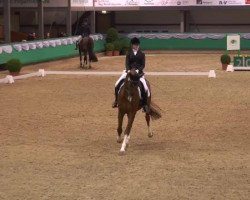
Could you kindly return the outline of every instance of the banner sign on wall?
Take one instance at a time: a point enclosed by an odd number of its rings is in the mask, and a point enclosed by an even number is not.
[[[196,4],[196,0],[140,0],[140,6],[187,6],[194,5]]]
[[[126,6],[139,6],[140,2],[140,0],[127,0],[126,4],[128,5]]]
[[[183,6],[194,5],[196,4],[196,0],[96,0],[95,5],[97,7],[105,7],[120,6],[118,7],[127,6],[166,6]]]
[[[250,0],[95,0],[95,6],[98,7],[111,7],[116,6],[114,7],[133,6],[228,6],[243,5],[250,4]]]
[[[159,6],[214,6],[228,6],[249,5],[250,7],[250,0],[71,0],[71,6],[74,7],[93,7],[93,5],[96,7],[137,7],[152,6],[150,7]],[[11,4],[11,7],[37,7],[37,4],[38,0],[10,0]],[[44,6],[45,7],[67,7],[68,5],[68,0],[43,0]],[[0,6],[3,6],[3,1],[5,0],[0,0]]]
[[[38,0],[10,0],[11,6],[12,7],[37,7],[38,3]],[[43,0],[44,7],[67,7],[68,5],[68,0]],[[74,7],[93,7],[93,0],[71,0],[71,6]],[[0,6],[2,6],[4,0],[0,0]]]
[[[110,0],[98,0],[95,2],[95,6],[98,7],[107,7],[120,6],[124,6],[124,1]]]
[[[225,6],[240,5],[245,5],[245,0],[197,0],[196,3],[197,5],[204,6]]]
[[[71,0],[71,6],[74,7],[93,7],[93,0]]]
[[[95,2],[95,6],[98,7],[121,7],[125,6],[126,7],[135,6],[139,6],[140,0],[96,0]]]
[[[38,4],[38,0],[10,0],[10,3],[11,7],[37,7]],[[45,7],[67,7],[68,5],[68,0],[43,0],[43,3]],[[2,6],[4,0],[0,0],[0,6]]]

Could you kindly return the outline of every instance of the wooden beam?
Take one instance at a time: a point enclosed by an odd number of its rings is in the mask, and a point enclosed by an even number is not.
[[[67,35],[70,36],[72,35],[72,20],[71,5],[71,0],[68,0],[68,7],[65,9],[67,9],[66,14],[66,23],[67,31]]]
[[[3,11],[4,15],[4,39],[5,43],[10,43],[11,41],[11,13],[10,4],[10,0],[6,0],[3,2],[4,6],[4,13]]]
[[[44,39],[44,13],[43,2],[42,0],[38,0],[38,34],[39,38]]]

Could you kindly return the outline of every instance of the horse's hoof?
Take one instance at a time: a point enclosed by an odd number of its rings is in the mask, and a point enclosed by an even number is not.
[[[118,138],[117,141],[117,143],[122,143],[123,139],[122,138]]]
[[[124,151],[120,151],[119,154],[119,156],[123,156],[127,153]]]
[[[117,136],[117,143],[121,143],[123,140],[122,136]]]
[[[154,137],[153,136],[153,133],[149,133],[148,136],[150,138]]]

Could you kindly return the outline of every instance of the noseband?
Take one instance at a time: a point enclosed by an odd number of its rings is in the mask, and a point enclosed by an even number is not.
[[[127,81],[135,87],[137,87],[139,84],[139,78],[138,80],[134,80],[138,77],[133,78],[135,79],[133,80],[131,73],[129,76],[128,74],[128,78]],[[131,102],[132,102],[132,97],[134,96],[132,96],[130,88],[126,87],[125,90],[128,96],[127,97],[128,101]]]

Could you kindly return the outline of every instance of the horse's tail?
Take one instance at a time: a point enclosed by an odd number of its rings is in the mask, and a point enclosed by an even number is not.
[[[93,51],[92,49],[91,54],[90,58],[91,56],[91,61],[94,62],[98,62],[98,59],[96,55]]]
[[[152,120],[156,120],[161,118],[162,117],[160,111],[161,110],[159,106],[152,102],[151,101],[150,108],[150,113],[149,113],[152,119]]]

